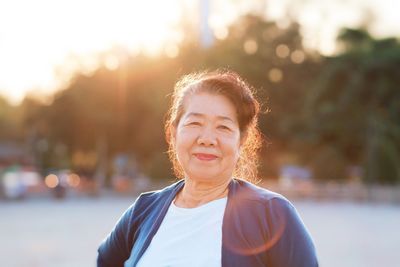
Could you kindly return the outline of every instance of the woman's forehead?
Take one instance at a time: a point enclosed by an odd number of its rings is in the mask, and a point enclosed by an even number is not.
[[[230,120],[236,123],[237,119],[235,107],[228,98],[224,96],[219,94],[203,93],[197,93],[187,96],[184,102],[184,117],[202,117],[211,116],[217,118],[221,120]]]

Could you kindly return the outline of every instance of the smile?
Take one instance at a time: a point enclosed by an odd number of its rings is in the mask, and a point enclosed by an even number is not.
[[[216,155],[210,154],[201,153],[197,153],[193,155],[195,156],[195,157],[200,160],[205,161],[210,161],[214,160],[218,158]]]

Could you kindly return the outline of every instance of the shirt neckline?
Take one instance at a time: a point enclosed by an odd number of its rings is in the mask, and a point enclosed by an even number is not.
[[[205,209],[212,208],[221,205],[225,206],[227,202],[228,197],[226,195],[225,197],[213,200],[201,205],[197,207],[191,208],[184,208],[176,206],[175,202],[175,198],[171,203],[171,207],[170,208],[175,211],[182,213],[194,213],[199,212]]]

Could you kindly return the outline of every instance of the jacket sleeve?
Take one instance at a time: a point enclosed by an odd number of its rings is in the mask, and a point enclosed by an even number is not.
[[[135,207],[137,200],[132,206],[127,209],[118,221],[109,235],[103,240],[98,249],[97,263],[97,267],[123,267],[125,261],[129,258],[131,250],[131,233],[133,226],[133,215]]]
[[[276,237],[276,241],[272,247],[267,252],[267,266],[286,267],[318,267],[318,262],[315,247],[312,239],[310,235],[296,210],[290,202],[284,198],[280,198],[276,197],[268,201],[268,209],[270,213],[269,222],[269,232]]]

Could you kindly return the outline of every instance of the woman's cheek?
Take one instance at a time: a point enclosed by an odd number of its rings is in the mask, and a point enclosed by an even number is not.
[[[177,136],[176,149],[178,153],[181,156],[186,155],[184,154],[190,153],[190,149],[195,139],[195,134],[194,132],[187,129],[184,129],[180,131]]]

